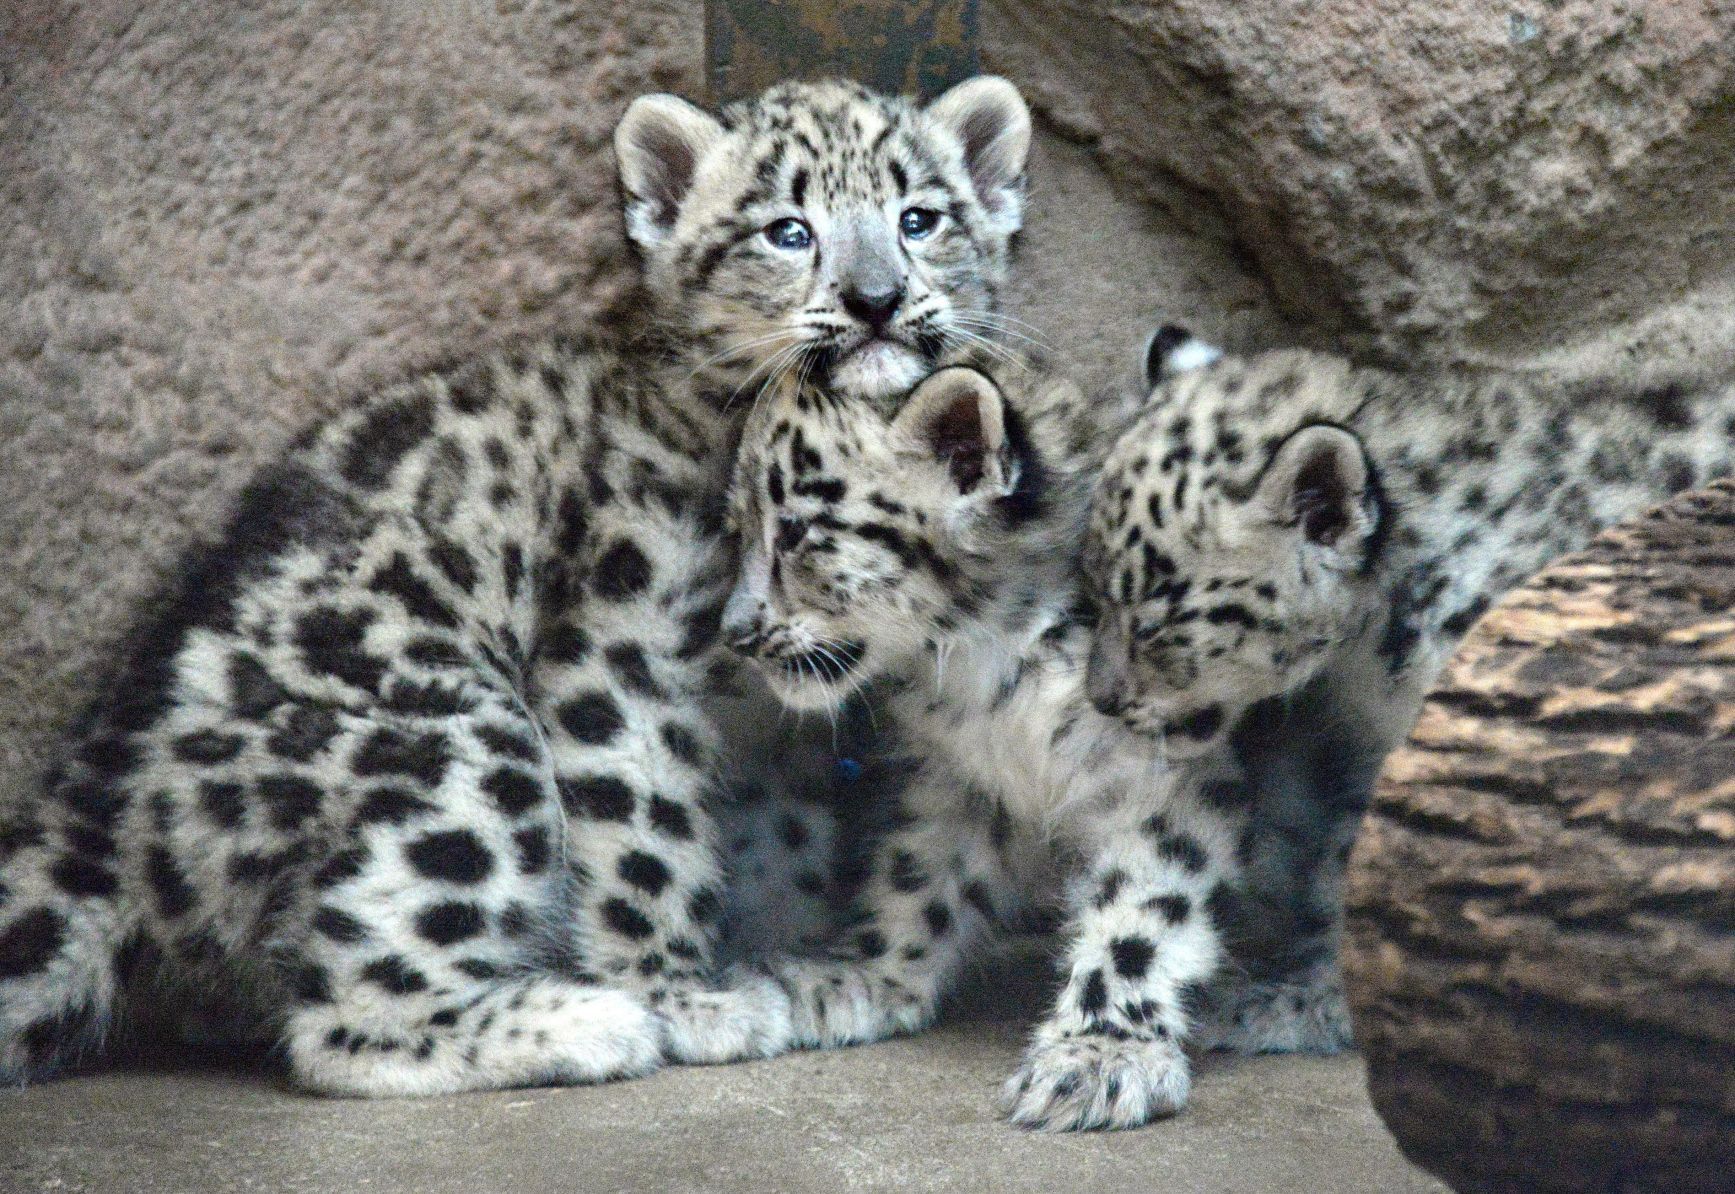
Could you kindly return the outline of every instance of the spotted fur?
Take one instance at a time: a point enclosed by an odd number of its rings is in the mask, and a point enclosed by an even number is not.
[[[1520,375],[1464,372],[1400,375],[1301,350],[1227,359],[1183,335],[1157,337],[1150,400],[1109,456],[1096,490],[1084,563],[1101,610],[1087,681],[1096,708],[1160,743],[1171,759],[1209,755],[1234,738],[1261,794],[1255,831],[1243,850],[1258,925],[1286,924],[1282,964],[1265,977],[1267,997],[1241,1001],[1217,1039],[1246,1048],[1283,1048],[1329,1036],[1326,1019],[1347,1027],[1331,958],[1340,915],[1336,881],[1378,766],[1409,729],[1425,692],[1461,636],[1503,591],[1611,523],[1657,500],[1730,471],[1735,405],[1728,393],[1693,393],[1678,385],[1630,392],[1612,384],[1568,391]]]
[[[850,83],[783,84],[752,103],[727,107],[716,120],[670,96],[643,102],[643,122],[660,138],[692,141],[697,162],[686,171],[648,170],[626,186],[627,225],[641,245],[670,247],[650,255],[646,281],[663,306],[677,314],[704,355],[752,355],[758,367],[746,374],[755,384],[776,373],[799,373],[825,388],[882,397],[907,390],[947,348],[993,333],[1013,235],[1021,225],[1029,118],[1020,96],[1006,81],[985,76],[962,83],[923,109]],[[668,196],[690,185],[700,197],[676,206]]]
[[[1069,916],[1067,982],[1003,1096],[1013,1122],[1048,1129],[1131,1126],[1178,1109],[1188,1096],[1187,998],[1220,960],[1211,909],[1232,877],[1243,793],[1232,770],[1168,770],[1155,743],[1091,709],[1082,687],[1091,616],[1075,570],[1102,433],[1082,394],[1041,370],[994,366],[1006,390],[977,370],[956,366],[934,373],[899,408],[814,392],[758,413],[745,430],[730,510],[743,542],[741,572],[724,614],[724,637],[755,660],[784,701],[798,708],[831,708],[865,691],[884,734],[919,763],[899,794],[899,812],[873,854],[856,925],[833,958],[784,961],[772,971],[790,997],[797,1044],[827,1048],[923,1028],[994,926],[1025,901],[1059,905]]]
[[[782,367],[766,328],[797,336],[809,372],[872,394],[966,312],[990,306],[1016,220],[1025,112],[1009,85],[978,79],[923,109],[837,83],[784,87],[714,117],[670,96],[638,100],[616,132],[629,235],[643,257],[650,300],[645,325],[612,346],[556,342],[446,368],[377,393],[305,434],[245,492],[225,536],[195,557],[129,644],[125,662],[35,803],[0,831],[0,1081],[36,1077],[101,1045],[129,1008],[161,1005],[280,1044],[300,1085],[327,1093],[389,1096],[643,1074],[663,1060],[717,1061],[776,1052],[789,1040],[787,997],[770,982],[711,987],[712,948],[728,905],[711,796],[776,780],[763,690],[714,645],[732,562],[717,516],[745,393]],[[947,214],[919,249],[891,241],[899,303],[877,322],[827,307],[840,283],[888,259],[884,234],[917,201]],[[818,248],[802,262],[770,243],[763,225],[793,212],[811,224]],[[777,751],[792,768],[820,770],[803,751]]]

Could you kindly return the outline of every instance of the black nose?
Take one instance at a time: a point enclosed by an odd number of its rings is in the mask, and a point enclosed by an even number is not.
[[[904,292],[901,286],[849,289],[843,293],[843,305],[850,314],[868,324],[877,332],[882,331],[896,312],[904,296]]]

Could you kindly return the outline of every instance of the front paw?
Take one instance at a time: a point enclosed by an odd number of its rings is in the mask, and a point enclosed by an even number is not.
[[[714,1064],[774,1056],[792,1047],[790,1002],[781,985],[763,975],[742,975],[718,990],[678,989],[652,995],[659,1021],[663,1054],[668,1061],[687,1064]]]
[[[1171,1038],[1118,1038],[1088,1033],[1064,1038],[1038,1041],[1030,1047],[1020,1068],[1004,1085],[1000,1106],[1012,1123],[1032,1129],[1060,1131],[1134,1127],[1180,1110],[1187,1101],[1191,1083],[1188,1063],[1183,1051]]]
[[[1336,1054],[1353,1046],[1353,1032],[1339,972],[1334,967],[1299,980],[1254,983],[1223,990],[1203,1012],[1192,1038],[1202,1047],[1246,1054],[1267,1053]]]
[[[893,975],[869,963],[850,961],[787,959],[772,964],[771,971],[789,998],[792,1040],[796,1047],[829,1048],[871,1042],[924,1029],[933,1019],[935,1000],[919,982]]]

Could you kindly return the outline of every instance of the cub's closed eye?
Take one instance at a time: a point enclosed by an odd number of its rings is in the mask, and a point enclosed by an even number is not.
[[[806,535],[811,524],[806,519],[785,515],[778,518],[775,546],[778,550],[787,551],[799,544]]]
[[[812,245],[813,235],[811,230],[805,222],[794,218],[783,218],[766,225],[762,231],[766,240],[777,249],[788,251],[801,251]]]
[[[938,226],[941,220],[941,213],[932,209],[913,207],[902,212],[899,221],[900,231],[909,240],[921,240],[930,236]]]

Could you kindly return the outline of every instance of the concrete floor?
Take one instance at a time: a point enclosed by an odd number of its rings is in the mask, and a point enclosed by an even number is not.
[[[0,1097],[0,1191],[111,1194],[325,1191],[432,1194],[507,1191],[765,1191],[828,1194],[849,1190],[1146,1192],[1217,1194],[1439,1194],[1446,1189],[1405,1162],[1368,1103],[1357,1058],[1205,1058],[1198,1070],[1192,1107],[1175,1119],[1130,1132],[1045,1136],[1012,1129],[998,1120],[991,1102],[1045,996],[1042,962],[1024,954],[991,967],[936,1029],[920,1037],[831,1053],[804,1053],[729,1067],[670,1069],[643,1080],[607,1086],[367,1103],[317,1099],[290,1093],[268,1065],[163,1054]]]

